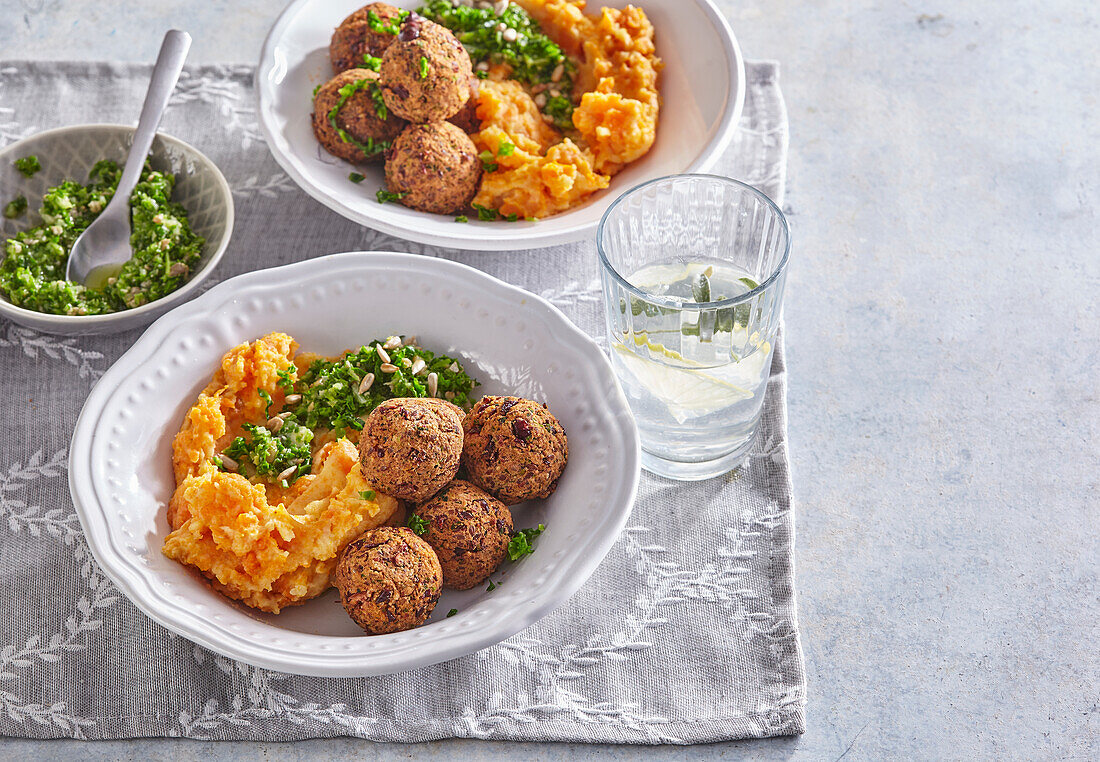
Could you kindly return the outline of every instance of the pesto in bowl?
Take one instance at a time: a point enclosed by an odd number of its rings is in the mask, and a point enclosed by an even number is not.
[[[0,290],[16,306],[38,312],[62,315],[102,315],[142,306],[175,291],[186,282],[200,260],[205,240],[192,231],[184,208],[171,200],[176,175],[153,170],[147,164],[130,198],[132,256],[117,273],[100,284],[85,286],[65,279],[67,261],[74,242],[112,199],[122,171],[115,161],[101,160],[93,166],[86,186],[69,179],[45,192],[40,209],[41,224],[20,232],[4,242],[5,257],[0,264]]]

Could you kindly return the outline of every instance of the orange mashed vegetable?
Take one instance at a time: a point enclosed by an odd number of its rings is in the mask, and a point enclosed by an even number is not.
[[[212,458],[240,434],[242,423],[263,421],[267,403],[258,392],[267,391],[277,408],[282,406],[284,391],[277,385],[279,371],[299,372],[295,362],[296,342],[284,333],[272,333],[254,342],[236,347],[223,357],[221,366],[188,412],[172,446],[176,488],[167,511],[171,531],[164,541],[164,555],[197,569],[223,594],[256,608],[273,613],[316,597],[330,587],[330,578],[343,547],[365,530],[399,519],[402,512],[398,501],[375,490],[361,474],[356,446],[346,438],[317,437],[311,471],[287,488],[251,481],[242,475],[219,470]],[[374,498],[365,501],[359,493],[374,489]],[[309,357],[299,357],[297,362],[308,364]]]
[[[516,0],[541,26],[543,31],[576,62],[575,92],[583,94],[571,117],[577,135],[566,138],[544,121],[532,98],[520,85],[507,79],[507,66],[494,67],[479,89],[477,111],[481,130],[471,136],[479,151],[492,151],[499,169],[484,175],[474,203],[498,210],[501,215],[532,219],[552,215],[579,204],[596,191],[608,187],[611,176],[649,151],[655,139],[659,108],[657,80],[662,63],[656,55],[653,27],[642,10],[631,5],[623,9],[603,8],[597,16],[585,15],[586,0]],[[517,147],[511,155],[499,157],[498,148],[506,140]]]

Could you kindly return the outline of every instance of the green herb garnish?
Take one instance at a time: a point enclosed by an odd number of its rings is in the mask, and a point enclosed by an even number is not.
[[[287,481],[288,485],[309,472],[311,467],[311,452],[310,445],[313,439],[313,431],[300,424],[293,417],[287,416],[276,434],[261,425],[245,424],[243,428],[249,437],[238,436],[223,453],[237,462],[239,472],[247,476],[250,470],[257,476],[273,482]]]
[[[430,64],[427,58],[423,56],[420,56],[418,64],[419,75],[422,80],[427,77],[430,70]]]
[[[497,219],[499,213],[495,210],[478,204],[472,204],[472,208],[476,210],[478,214],[478,219],[481,221],[491,221]]]
[[[486,592],[491,592],[497,588],[498,586],[493,582],[491,578],[490,578],[488,586],[486,589]]]
[[[363,175],[357,172],[351,172],[348,176],[349,181],[357,184],[362,182],[365,178]]]
[[[497,156],[509,156],[513,154],[515,150],[515,145],[508,141],[503,141],[498,145]]]
[[[376,197],[379,203],[384,203],[398,201],[407,195],[407,192],[395,192],[384,189],[379,189],[376,194]]]
[[[469,219],[466,215],[460,215],[455,218],[454,222],[459,223],[468,223]]]
[[[27,210],[28,204],[27,200],[25,196],[18,196],[8,203],[3,210],[3,216],[9,219],[15,218],[21,215]]]
[[[368,12],[368,23],[370,28],[375,32],[393,35],[397,35],[400,30],[400,25],[410,16],[410,11],[406,10],[401,10],[395,20],[387,22],[383,22],[376,12],[372,10]]]
[[[41,165],[37,156],[32,155],[14,160],[14,165],[24,176],[31,177],[41,169]]]
[[[363,490],[358,493],[361,500],[368,501],[373,501],[376,497],[376,492],[373,490]]]
[[[312,95],[315,100],[317,94],[323,85],[324,84],[318,84],[313,88],[312,93]]]
[[[376,82],[368,79],[360,79],[342,86],[338,91],[340,98],[327,114],[328,121],[343,142],[352,144],[362,152],[368,158],[388,150],[391,144],[389,141],[377,141],[369,137],[365,143],[354,137],[338,124],[337,117],[350,98],[358,92],[367,91],[375,104],[375,110],[381,120],[386,120],[388,116],[388,111],[381,99],[381,92]]]
[[[459,611],[455,608],[451,608],[446,615],[447,618],[451,617],[457,614],[458,612]]]
[[[270,394],[265,389],[259,389],[258,394],[265,402],[265,418],[270,418],[271,413],[269,412],[274,401]]]
[[[520,530],[514,534],[508,545],[507,550],[510,560],[515,561],[524,556],[532,554],[535,548],[531,541],[542,533],[545,529],[545,525],[539,524],[537,527]]]
[[[428,397],[427,378],[430,373],[436,373],[437,395],[462,407],[469,406],[469,395],[476,383],[454,358],[436,354],[416,346],[401,346],[385,351],[397,370],[385,373],[381,367],[383,363],[375,348],[386,340],[378,340],[334,360],[317,360],[295,381],[291,393],[301,394],[301,399],[283,409],[293,412],[296,419],[311,429],[332,429],[341,437],[349,429],[359,431],[363,425],[363,418],[385,400],[397,397]],[[418,357],[426,363],[425,369],[415,377],[403,363],[407,358],[410,364]],[[374,380],[364,392],[359,391],[368,373],[374,374]]]
[[[517,213],[511,213],[502,217],[507,221],[512,222],[518,221],[519,217]]]
[[[477,69],[474,73],[477,78],[481,80],[485,80],[488,79],[489,75],[488,71]]]
[[[756,281],[751,278],[747,277],[743,277],[738,280],[751,290],[756,288],[760,285]]]
[[[546,105],[543,109],[543,112],[552,118],[555,126],[561,129],[569,129],[573,127],[572,118],[574,107],[573,102],[565,96],[559,95],[548,99]]]
[[[479,159],[482,163],[484,171],[489,172],[494,172],[498,169],[498,165],[494,160],[494,155],[488,150],[484,150],[479,155]]]
[[[380,57],[373,56],[369,53],[364,53],[363,56],[364,68],[368,69],[372,71],[379,72],[382,64],[382,58]]]
[[[427,533],[430,528],[430,523],[415,513],[409,516],[407,523],[407,525],[416,535],[421,536]]]

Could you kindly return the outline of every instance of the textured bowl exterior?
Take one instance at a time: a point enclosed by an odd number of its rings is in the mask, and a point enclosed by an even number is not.
[[[592,237],[603,212],[620,193],[647,180],[671,174],[704,172],[714,167],[736,130],[745,98],[744,64],[739,46],[723,15],[707,0],[632,0],[647,12],[656,30],[657,51],[665,63],[660,82],[662,105],[656,143],[649,153],[614,177],[609,188],[594,195],[586,204],[538,222],[478,222],[456,224],[451,217],[420,213],[394,203],[378,204],[373,193],[385,184],[381,167],[353,167],[368,178],[357,186],[346,179],[353,166],[327,154],[315,140],[310,124],[310,94],[315,86],[333,77],[327,50],[332,31],[346,15],[363,5],[362,0],[293,0],[281,14],[264,43],[256,75],[259,121],[273,156],[303,191],[342,216],[382,232],[425,244],[480,250],[522,250],[574,242]],[[590,9],[628,4],[622,0],[591,1]],[[418,0],[392,0],[394,5],[412,9],[420,4]]]
[[[233,278],[161,318],[109,369],[90,394],[76,425],[70,451],[70,490],[92,552],[108,576],[145,614],[177,633],[225,656],[284,672],[338,677],[391,673],[451,659],[501,641],[534,622],[568,599],[593,572],[624,527],[637,491],[640,452],[635,424],[609,363],[599,347],[545,300],[461,264],[406,254],[360,252],[335,255]],[[174,489],[170,445],[185,412],[229,348],[274,330],[288,331],[308,350],[329,354],[393,333],[416,334],[425,346],[461,357],[466,368],[482,382],[479,394],[516,393],[548,404],[569,434],[570,461],[552,498],[513,507],[517,527],[547,524],[534,554],[502,570],[507,583],[496,590],[447,591],[428,624],[403,633],[365,637],[335,602],[335,591],[276,616],[250,610],[214,592],[196,573],[164,557],[160,549],[169,530],[164,509]]]
[[[107,315],[79,316],[49,315],[17,307],[0,294],[0,315],[33,329],[56,334],[95,334],[119,332],[146,324],[189,297],[213,270],[228,245],[233,227],[234,211],[231,191],[224,177],[214,163],[192,146],[168,135],[157,134],[149,156],[153,168],[173,172],[177,177],[172,199],[184,205],[195,232],[207,238],[200,266],[191,279],[178,290],[160,299],[137,308]],[[86,183],[90,169],[103,158],[125,163],[134,129],[124,125],[94,124],[72,126],[45,131],[16,142],[0,150],[0,187],[11,196],[22,194],[29,200],[28,215],[12,220],[0,218],[0,237],[7,238],[40,222],[37,211],[45,191],[67,179]],[[30,178],[23,177],[12,165],[14,159],[31,154],[39,156],[43,169]]]

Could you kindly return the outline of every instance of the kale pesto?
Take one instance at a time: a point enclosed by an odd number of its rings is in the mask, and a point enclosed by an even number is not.
[[[0,289],[14,305],[39,312],[66,315],[86,315],[105,314],[137,307],[165,296],[183,286],[199,263],[205,240],[191,231],[184,208],[170,200],[176,177],[146,167],[130,198],[132,258],[101,288],[90,288],[64,279],[68,255],[76,239],[98,215],[112,198],[122,172],[114,161],[101,161],[92,168],[87,185],[68,180],[46,192],[39,212],[43,223],[4,241],[5,256],[0,266]]]

